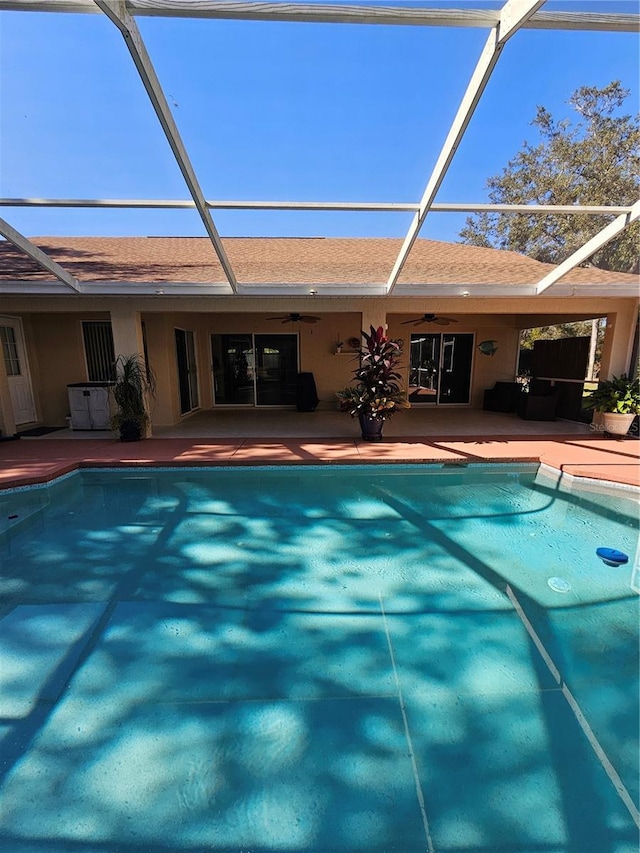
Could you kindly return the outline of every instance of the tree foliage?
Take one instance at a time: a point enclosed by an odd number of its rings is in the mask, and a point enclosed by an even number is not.
[[[524,141],[522,150],[507,164],[502,173],[488,179],[489,198],[492,203],[583,205],[630,205],[638,199],[640,187],[640,127],[638,115],[623,114],[622,109],[629,92],[617,80],[602,89],[586,86],[577,89],[568,101],[580,118],[572,122],[568,117],[557,122],[545,107],[539,106],[532,125],[537,128],[541,140],[537,145]],[[612,220],[613,216],[499,214],[483,213],[468,218],[459,236],[468,244],[516,251],[547,263],[559,264]],[[594,254],[584,265],[627,272],[637,268],[640,223],[636,223]]]
[[[523,330],[521,337],[521,347],[527,349],[532,349],[536,340],[555,340],[569,337],[584,336],[590,336],[592,332],[592,323],[591,320],[557,324],[552,326],[542,326],[529,329]]]

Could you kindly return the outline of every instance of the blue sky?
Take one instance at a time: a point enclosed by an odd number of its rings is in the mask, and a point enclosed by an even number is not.
[[[486,30],[211,21],[139,18],[138,23],[207,198],[273,200],[419,201],[487,35]],[[118,31],[104,16],[2,12],[0,16],[0,195],[15,197],[141,198],[189,198],[187,190]],[[566,101],[579,85],[602,86],[617,78],[631,91],[628,111],[638,110],[638,36],[631,34],[541,31],[526,30],[508,42],[436,201],[485,202],[487,178],[499,172],[526,141],[537,140],[530,123],[539,103],[559,117],[570,113]],[[199,235],[205,232],[198,216],[192,211],[3,210],[2,215],[27,235]],[[212,212],[220,234],[231,236],[403,236],[411,220],[408,214]],[[430,214],[420,236],[455,241],[465,216]],[[638,12],[638,3],[550,3],[549,9]]]

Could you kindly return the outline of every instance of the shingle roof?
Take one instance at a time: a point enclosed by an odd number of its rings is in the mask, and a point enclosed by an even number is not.
[[[237,278],[240,283],[309,284],[381,284],[387,281],[402,244],[402,240],[389,238],[224,238],[223,243]],[[32,241],[81,281],[181,282],[214,283],[227,281],[208,237],[32,237]],[[420,239],[415,243],[399,279],[400,284],[534,284],[555,268],[514,252]],[[0,244],[0,279],[50,280],[52,276],[7,242]],[[570,284],[637,283],[637,276],[588,268],[577,268],[568,273],[563,280]]]

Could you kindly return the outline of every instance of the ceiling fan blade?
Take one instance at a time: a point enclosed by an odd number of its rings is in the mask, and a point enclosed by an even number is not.
[[[444,326],[449,325],[450,322],[449,319],[442,317],[437,317],[430,321],[437,325],[440,325]]]
[[[415,325],[419,322],[421,322],[421,320],[409,319],[411,320],[403,321],[402,320],[401,325],[406,325],[411,324]]]

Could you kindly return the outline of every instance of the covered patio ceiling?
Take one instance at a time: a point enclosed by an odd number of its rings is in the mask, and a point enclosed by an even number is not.
[[[506,205],[466,202],[437,202],[437,195],[507,42],[526,29],[606,32],[611,34],[637,32],[640,21],[638,14],[601,14],[578,11],[544,11],[545,0],[508,0],[500,9],[440,9],[421,7],[235,2],[193,0],[0,0],[0,10],[103,14],[118,28],[182,175],[190,197],[179,199],[146,199],[0,198],[1,207],[193,209],[198,213],[215,257],[212,266],[222,270],[222,280],[212,276],[208,282],[181,281],[178,275],[170,285],[172,295],[333,296],[471,296],[468,280],[437,282],[402,279],[429,212],[521,212],[543,216],[548,214],[610,216],[611,221],[561,264],[524,283],[474,282],[473,296],[505,296],[575,295],[578,283],[583,294],[603,295],[603,280],[568,282],[567,275],[640,217],[640,201],[624,206]],[[425,190],[416,202],[224,200],[207,199],[136,21],[136,16],[294,22],[314,24],[484,28],[489,32],[431,173],[425,176]],[[413,218],[382,279],[363,283],[342,275],[337,266],[330,281],[311,287],[308,283],[268,279],[247,281],[240,277],[216,225],[213,210],[249,210],[409,212]],[[115,295],[133,292],[125,281],[81,281],[70,269],[2,218],[0,222],[0,234],[54,279],[49,284],[5,277],[0,290],[1,294],[60,293]],[[636,295],[634,277],[612,274],[611,295]],[[134,288],[136,294],[153,293],[153,280]]]

